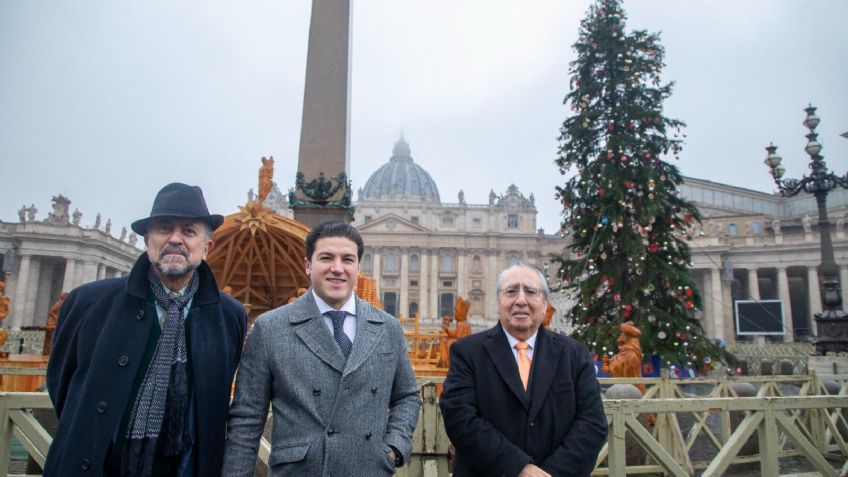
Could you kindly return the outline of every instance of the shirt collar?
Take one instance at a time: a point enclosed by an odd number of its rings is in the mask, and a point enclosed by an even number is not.
[[[346,303],[341,307],[339,311],[344,311],[352,316],[356,316],[356,303],[355,294],[352,293],[350,297]],[[314,292],[312,293],[315,303],[321,315],[329,311],[335,311],[335,309],[329,305]]]
[[[510,345],[510,348],[514,348],[515,346],[520,340],[514,337],[506,331],[506,329],[502,327],[502,329]],[[535,333],[525,341],[529,345],[530,349],[535,349],[535,343],[538,333],[538,328]]]

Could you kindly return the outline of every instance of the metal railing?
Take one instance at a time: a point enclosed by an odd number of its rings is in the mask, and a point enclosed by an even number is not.
[[[848,400],[848,375],[815,376],[817,375],[678,379],[658,378],[600,379],[604,388],[617,384],[644,384],[647,390],[641,399],[612,399],[603,401],[611,430],[592,475],[615,476],[662,473],[677,476],[699,475],[709,477],[724,475],[732,465],[758,463],[762,475],[778,475],[781,459],[799,459],[826,477],[848,474]],[[32,409],[49,409],[52,404],[45,393],[0,393],[0,475],[9,475],[10,451],[13,434],[36,463],[42,465],[51,441],[50,436],[32,415]],[[423,403],[418,425],[413,438],[413,457],[396,475],[403,477],[432,477],[448,475],[450,445],[440,415],[437,396],[441,378],[420,379]],[[267,464],[271,446],[263,437],[258,460]],[[653,427],[645,424],[650,415],[655,421]],[[746,389],[751,397],[739,397]]]

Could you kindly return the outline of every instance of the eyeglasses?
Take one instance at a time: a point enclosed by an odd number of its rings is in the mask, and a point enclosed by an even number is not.
[[[523,286],[524,295],[528,301],[541,299],[545,296],[543,290],[536,288],[527,286]],[[500,291],[501,295],[508,299],[515,299],[519,296],[522,286],[514,285]]]

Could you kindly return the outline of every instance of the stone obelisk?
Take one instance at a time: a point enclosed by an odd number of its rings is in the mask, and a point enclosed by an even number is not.
[[[290,206],[293,210],[295,219],[311,227],[329,220],[349,222],[353,219],[352,195],[349,180],[350,56],[351,0],[313,0],[308,45],[303,112],[297,175],[294,189],[290,194]]]

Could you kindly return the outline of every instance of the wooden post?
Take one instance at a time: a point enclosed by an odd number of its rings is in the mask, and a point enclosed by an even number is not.
[[[6,393],[0,393],[0,475],[8,475],[11,453],[11,444],[13,432],[13,424],[10,418],[7,399],[1,399]]]

